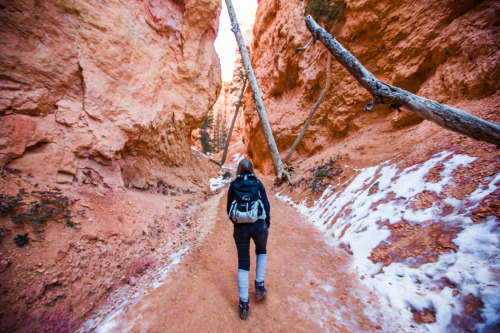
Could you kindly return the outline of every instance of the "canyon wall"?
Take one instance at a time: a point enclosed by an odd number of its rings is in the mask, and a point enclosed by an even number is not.
[[[238,102],[241,92],[241,85],[233,85],[224,82],[219,98],[214,106],[214,119],[218,113],[221,113],[223,118],[225,119],[227,132],[228,134],[233,120],[236,109],[236,103]],[[241,106],[238,111],[238,114],[236,119],[231,137],[231,144],[242,140],[244,128],[243,108]]]
[[[362,111],[372,97],[336,60],[332,59],[331,86],[304,137],[291,157],[291,186],[281,186],[279,196],[283,201],[290,202],[320,230],[333,245],[342,249],[351,256],[351,265],[362,283],[387,303],[387,319],[402,323],[402,331],[487,331],[498,327],[498,317],[488,313],[498,313],[498,284],[500,272],[495,261],[500,217],[498,212],[500,163],[498,146],[478,141],[447,130],[408,111],[391,109],[389,105],[379,105],[368,111]],[[341,16],[327,27],[331,34],[380,80],[433,100],[459,108],[486,120],[500,122],[500,84],[499,22],[500,4],[494,1],[388,1],[354,0],[348,2]],[[327,50],[319,41],[294,56],[295,49],[306,45],[311,36],[303,21],[305,1],[260,0],[254,30],[252,62],[277,145],[283,159],[297,137],[324,85]],[[272,174],[273,168],[257,113],[253,111],[246,113],[246,135],[244,139],[250,157],[262,172]],[[449,279],[434,273],[416,277],[434,264],[446,274],[454,270],[458,273]],[[482,230],[478,235],[492,238],[493,247],[486,249],[487,239],[473,240],[476,227]],[[461,253],[475,253],[470,265],[464,268]],[[246,93],[246,110],[253,106],[251,95]],[[484,279],[469,277],[482,271],[488,272]],[[273,223],[287,223],[281,216],[272,216]],[[469,288],[469,281],[477,281],[478,288]],[[416,295],[427,298],[426,302],[416,301]],[[387,323],[381,322],[382,330],[389,331]],[[402,303],[395,299],[400,296],[407,298]],[[389,313],[400,305],[392,318]],[[373,267],[369,272],[362,267]],[[393,272],[394,279],[386,278]],[[454,291],[447,295],[445,289]]]
[[[143,188],[155,185],[158,179],[175,173],[176,167],[201,163],[191,155],[190,132],[200,125],[210,107],[214,104],[221,87],[220,64],[213,45],[218,29],[218,19],[221,7],[220,1],[213,0],[121,1],[30,1],[2,1],[0,8],[0,58],[0,165],[23,170],[46,182],[92,184],[110,188],[130,187]],[[174,175],[188,179],[197,175]]]
[[[330,31],[361,63],[379,79],[421,96],[460,108],[490,121],[499,121],[498,107],[500,100],[499,89],[500,65],[498,22],[500,6],[496,1],[435,1],[349,1],[341,16],[331,24]],[[306,44],[311,36],[303,21],[305,1],[260,0],[253,32],[252,61],[278,148],[283,158],[300,131],[325,82],[327,50],[319,41],[305,51],[293,56],[296,49]],[[308,130],[291,159],[293,164],[317,153],[333,147],[338,151],[349,151],[365,160],[370,152],[371,163],[376,163],[394,156],[419,143],[438,144],[433,138],[438,133],[449,132],[408,111],[397,112],[386,105],[377,106],[370,112],[363,111],[364,106],[371,100],[371,96],[336,60],[332,58],[331,86],[323,102],[318,109]],[[250,156],[261,170],[267,173],[272,172],[272,166],[256,111],[246,116],[248,134],[245,140]],[[445,135],[455,141],[463,140],[463,136],[450,132]],[[364,137],[356,147],[350,147],[349,140]],[[253,103],[248,93],[246,103]]]
[[[212,44],[217,34],[221,3],[217,0],[133,0],[129,1],[17,0],[0,2],[0,181],[2,210],[0,214],[0,331],[75,331],[89,315],[95,314],[117,288],[124,286],[136,288],[136,282],[147,268],[170,261],[170,255],[200,236],[196,220],[206,224],[206,219],[191,220],[191,215],[210,191],[207,175],[215,173],[216,167],[191,148],[191,132],[200,125],[217,98],[221,87],[220,63]],[[56,211],[64,206],[67,220]],[[9,201],[15,194],[22,204]],[[24,234],[26,243],[14,242]],[[127,187],[152,191],[121,190]]]

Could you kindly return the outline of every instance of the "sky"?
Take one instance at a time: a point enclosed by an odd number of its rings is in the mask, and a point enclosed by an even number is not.
[[[218,36],[215,41],[215,48],[220,58],[222,73],[222,79],[228,83],[232,77],[236,48],[237,50],[237,45],[235,37],[231,30],[231,25],[225,2],[226,1],[222,0],[222,9],[220,19]],[[257,6],[257,0],[233,0],[232,2],[235,9],[237,18],[240,25],[240,29],[243,35],[246,30],[254,23]]]

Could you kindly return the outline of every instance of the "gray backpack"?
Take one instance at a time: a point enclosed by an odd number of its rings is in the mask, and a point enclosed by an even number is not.
[[[259,181],[254,175],[245,174],[237,177],[233,184],[233,189],[235,194],[235,198],[231,204],[231,207],[229,211],[229,218],[236,223],[253,223],[260,219],[265,219],[266,215],[264,206],[259,188]]]

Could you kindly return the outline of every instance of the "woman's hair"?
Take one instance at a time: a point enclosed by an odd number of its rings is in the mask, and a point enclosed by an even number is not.
[[[253,165],[251,161],[247,159],[242,159],[239,163],[236,174],[238,176],[242,174],[247,173],[254,174],[254,169]]]

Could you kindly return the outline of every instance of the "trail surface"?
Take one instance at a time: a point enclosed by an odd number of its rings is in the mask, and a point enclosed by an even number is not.
[[[237,269],[237,256],[230,223],[224,228],[226,218],[226,192],[203,216],[216,219],[214,228],[184,259],[176,271],[171,273],[165,284],[144,297],[134,305],[128,306],[115,320],[113,331],[128,332],[343,332],[371,332],[380,330],[379,321],[382,317],[379,310],[380,306],[375,296],[359,284],[356,276],[349,268],[349,257],[341,250],[329,246],[322,235],[289,206],[275,198],[268,181],[264,179],[271,206],[271,225],[268,243],[268,260],[266,278],[267,297],[260,301],[253,299],[255,271],[255,256],[253,243],[251,249],[250,294],[250,317],[243,322],[238,316]]]

